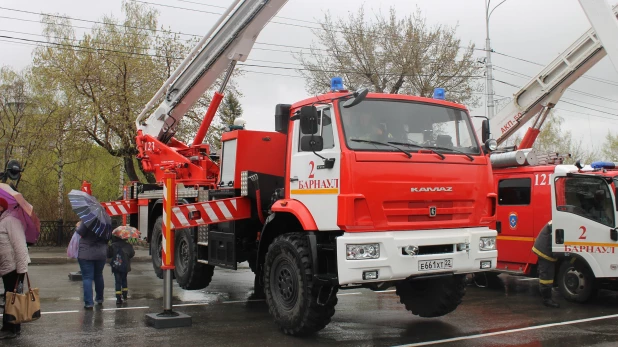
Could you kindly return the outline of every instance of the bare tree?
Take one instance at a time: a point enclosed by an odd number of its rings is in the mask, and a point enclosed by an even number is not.
[[[300,71],[307,82],[307,91],[314,94],[328,90],[331,77],[340,75],[349,89],[356,89],[362,86],[368,87],[374,92],[395,94],[400,93],[430,97],[435,87],[445,88],[447,92],[447,99],[473,106],[477,105],[480,98],[474,93],[482,90],[482,86],[475,81],[481,77],[481,66],[473,60],[474,44],[470,43],[466,47],[462,47],[461,40],[456,37],[456,27],[440,26],[429,26],[419,9],[413,14],[398,18],[395,8],[391,8],[387,16],[381,13],[375,14],[373,21],[368,21],[364,8],[360,7],[356,14],[350,14],[347,19],[341,18],[334,20],[329,13],[319,22],[320,28],[314,31],[318,44],[311,44],[311,54],[299,54],[295,56],[303,67]]]

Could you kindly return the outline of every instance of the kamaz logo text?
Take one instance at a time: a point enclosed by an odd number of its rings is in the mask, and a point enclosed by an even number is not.
[[[411,188],[411,192],[453,192],[452,187],[421,187],[419,188]]]

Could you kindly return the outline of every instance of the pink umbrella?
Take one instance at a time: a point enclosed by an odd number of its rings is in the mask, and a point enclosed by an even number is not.
[[[17,192],[11,188],[8,184],[0,183],[0,197],[6,200],[9,206],[7,213],[10,213],[21,221],[24,226],[27,243],[33,244],[37,241],[40,234],[40,221],[33,209],[32,205],[27,202],[23,197],[21,193]]]

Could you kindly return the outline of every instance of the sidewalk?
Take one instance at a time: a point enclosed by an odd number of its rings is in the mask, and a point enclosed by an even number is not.
[[[31,261],[30,265],[66,264],[67,263],[77,263],[77,259],[67,258],[66,253],[66,247],[30,247],[29,250]],[[146,247],[135,246],[135,255],[131,262],[151,262],[151,257],[149,251]]]

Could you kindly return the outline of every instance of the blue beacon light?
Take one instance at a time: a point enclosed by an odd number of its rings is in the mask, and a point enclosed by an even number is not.
[[[340,91],[344,90],[343,81],[341,77],[334,77],[332,78],[331,79],[331,91],[335,92],[336,91]]]
[[[443,88],[436,88],[434,89],[433,98],[436,99],[441,100],[445,100],[445,89]]]
[[[598,161],[590,164],[590,166],[594,169],[613,169],[617,167],[616,163],[612,162],[608,162]]]

